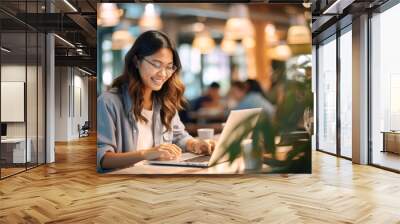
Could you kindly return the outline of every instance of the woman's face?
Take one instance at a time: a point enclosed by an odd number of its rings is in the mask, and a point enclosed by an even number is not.
[[[163,48],[155,53],[149,56],[144,57],[144,59],[140,61],[139,66],[138,66],[141,78],[146,88],[150,89],[153,91],[157,91],[161,89],[163,85],[173,74],[176,70],[176,66],[173,63],[173,55],[171,50],[167,48]]]

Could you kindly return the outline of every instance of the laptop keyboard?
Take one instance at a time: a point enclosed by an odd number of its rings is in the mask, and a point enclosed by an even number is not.
[[[208,162],[210,160],[210,156],[199,156],[197,157],[185,160],[183,161],[186,162]]]

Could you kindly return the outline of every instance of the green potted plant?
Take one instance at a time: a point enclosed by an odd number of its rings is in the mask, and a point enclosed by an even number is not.
[[[311,57],[307,57],[307,59],[300,63],[296,63],[288,67],[285,71],[279,73],[286,76],[279,79],[278,88],[284,91],[276,101],[277,112],[274,118],[269,117],[267,114],[263,113],[259,116],[255,126],[250,125],[251,121],[254,117],[250,117],[235,128],[235,132],[226,141],[222,143],[226,151],[221,157],[228,155],[229,159],[231,163],[243,154],[241,143],[250,133],[253,140],[252,155],[259,155],[259,159],[265,164],[269,166],[269,172],[274,173],[311,173],[311,146],[312,122],[311,113],[313,106],[313,96],[311,90]],[[286,146],[291,148],[283,159],[278,156],[279,148]]]

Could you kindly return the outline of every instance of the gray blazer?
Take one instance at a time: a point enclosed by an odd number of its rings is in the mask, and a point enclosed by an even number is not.
[[[115,87],[99,96],[97,102],[97,125],[98,129],[97,136],[97,172],[105,172],[110,170],[103,169],[100,165],[104,155],[107,151],[116,152],[127,152],[137,150],[138,130],[137,123],[133,114],[131,98],[128,93],[127,87],[126,85],[121,88],[121,92]],[[153,131],[154,145],[156,146],[165,143],[172,143],[178,145],[182,150],[186,150],[186,142],[192,138],[185,130],[185,128],[179,117],[178,113],[176,113],[172,120],[171,124],[172,130],[167,132],[166,128],[162,125],[160,113],[161,105],[159,102],[153,102]]]

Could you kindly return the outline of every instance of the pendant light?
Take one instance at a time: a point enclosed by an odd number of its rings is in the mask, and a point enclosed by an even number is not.
[[[192,44],[194,49],[195,48],[197,49],[203,54],[207,54],[211,52],[215,47],[215,42],[208,31],[205,30],[201,32],[195,34],[195,37]]]
[[[154,4],[150,3],[145,5],[145,9],[143,14],[139,21],[139,25],[141,29],[143,32],[149,30],[160,30],[162,27],[162,22],[158,12],[156,10]]]
[[[99,6],[98,14],[97,19],[97,25],[104,27],[110,27],[115,26],[118,24],[123,13],[122,9],[118,9],[117,5],[114,3],[100,3]]]
[[[235,4],[230,7],[229,14],[229,18],[227,22],[226,23],[224,33],[225,37],[232,40],[238,40],[242,39],[246,37],[253,37],[254,35],[254,27],[252,23],[249,18],[249,12],[247,6],[243,4]]]

